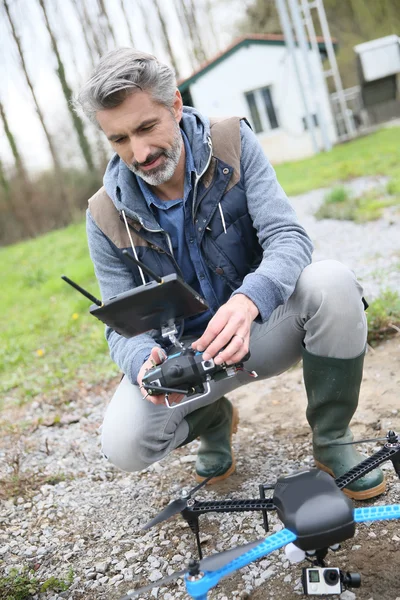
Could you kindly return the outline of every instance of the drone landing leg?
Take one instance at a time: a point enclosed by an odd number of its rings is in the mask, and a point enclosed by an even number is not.
[[[193,514],[188,515],[188,511],[183,510],[181,514],[184,517],[193,533],[195,534],[198,554],[199,556],[199,561],[203,558],[200,539],[199,530],[199,519],[197,515],[193,517]]]
[[[270,532],[269,531],[269,524],[267,510],[264,509],[260,512],[262,512],[263,520],[263,525],[266,533]],[[263,501],[264,500],[266,499],[265,494],[265,487],[263,484],[259,485],[259,491],[260,497]]]
[[[399,478],[400,478],[400,456],[399,458],[396,454],[391,460],[395,471]]]
[[[202,553],[201,544],[200,540],[199,531],[197,531],[195,532],[197,547],[199,557],[200,561],[203,557]]]

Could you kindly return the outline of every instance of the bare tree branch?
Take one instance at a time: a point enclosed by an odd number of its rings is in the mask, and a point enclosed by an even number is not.
[[[190,0],[189,4],[189,8],[190,28],[194,43],[194,50],[197,61],[200,63],[205,61],[207,57],[202,40],[198,23],[198,20],[194,0]]]
[[[162,13],[158,0],[153,0],[153,4],[156,10],[159,21],[161,28],[164,47],[167,52],[177,77],[179,78],[179,70],[171,44],[170,45],[169,34],[166,22]]]
[[[135,44],[132,30],[124,2],[124,0],[120,0],[121,11],[122,11],[128,31],[130,42],[132,47],[135,47]]]
[[[149,40],[151,47],[152,52],[155,53],[155,46],[153,37],[153,33],[150,28],[149,25],[149,18],[148,9],[146,9],[142,3],[142,0],[138,0],[138,5],[141,12],[145,30],[147,37]]]
[[[96,60],[95,60],[93,48],[88,36],[88,29],[87,24],[85,21],[85,15],[81,9],[83,4],[78,0],[71,0],[77,14],[83,36],[84,41],[87,49],[89,58],[92,66],[94,68],[96,64]]]
[[[3,0],[3,4],[11,29],[12,35],[17,47],[20,61],[23,73],[31,94],[35,107],[35,109],[44,132],[52,159],[54,168],[58,181],[60,195],[63,201],[63,205],[68,212],[69,219],[73,217],[73,208],[65,191],[64,181],[62,167],[57,150],[55,146],[53,138],[48,129],[45,121],[44,114],[39,104],[33,84],[27,68],[24,53],[19,35],[18,34],[9,7],[8,0]]]
[[[18,219],[23,222],[26,233],[31,236],[34,237],[38,232],[34,217],[33,202],[33,188],[26,168],[20,152],[14,135],[10,129],[4,106],[0,100],[0,116],[9,145],[14,158],[17,173],[28,209],[28,213],[23,211],[24,218]],[[14,208],[14,212],[16,212],[17,208]]]
[[[105,4],[104,0],[98,0],[98,4],[100,13],[100,18],[105,21],[108,31],[112,38],[115,46],[117,44],[116,37],[109,17]]]
[[[73,110],[72,101],[72,92],[66,79],[64,66],[59,52],[58,45],[50,24],[44,0],[38,0],[42,10],[45,20],[46,27],[50,36],[52,48],[56,58],[58,67],[56,71],[58,76],[67,105],[69,111],[78,137],[81,150],[89,170],[94,171],[95,167],[90,146],[85,134],[83,123],[77,113]]]

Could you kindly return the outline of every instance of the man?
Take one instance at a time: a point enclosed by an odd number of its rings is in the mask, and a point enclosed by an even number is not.
[[[104,56],[77,98],[82,111],[103,130],[115,151],[105,173],[104,187],[90,200],[87,221],[89,247],[102,295],[105,299],[145,283],[145,275],[121,254],[125,248],[159,275],[176,272],[207,301],[209,311],[185,320],[182,334],[205,359],[214,358],[216,363],[234,364],[251,351],[246,367],[265,379],[283,372],[302,358],[308,402],[307,417],[313,432],[313,451],[317,466],[338,477],[364,458],[351,446],[331,446],[353,439],[348,426],[357,406],[367,334],[361,288],[351,271],[336,261],[311,262],[312,243],[299,223],[246,119],[232,118],[212,122],[192,108],[183,107],[173,71],[151,55],[123,47]],[[239,414],[224,395],[250,380],[245,373],[212,384],[209,396],[187,404],[175,393],[169,400],[178,404],[173,410],[166,408],[163,396],[148,397],[141,386],[145,371],[164,360],[168,349],[155,333],[127,339],[108,328],[106,334],[112,357],[125,374],[106,411],[102,434],[102,449],[110,461],[125,471],[138,471],[165,457],[169,452],[199,437],[201,442],[196,463],[196,477],[200,481],[219,470],[213,482],[227,477],[236,469],[231,438],[237,427]],[[352,498],[367,499],[385,491],[384,475],[377,469],[345,490]]]

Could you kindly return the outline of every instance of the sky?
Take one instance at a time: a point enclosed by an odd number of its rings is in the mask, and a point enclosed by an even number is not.
[[[45,26],[38,0],[8,0],[24,50],[27,65],[39,103],[45,115],[46,124],[62,150],[62,163],[70,165],[81,164],[81,159],[71,131],[71,121],[61,90],[59,81],[55,73],[56,63],[50,47],[50,39]],[[26,164],[31,171],[38,171],[50,165],[50,158],[45,137],[37,116],[29,90],[20,68],[17,48],[11,36],[9,25],[3,6],[0,10],[0,78],[4,84],[0,89],[0,100],[5,107],[10,128],[15,136]],[[92,70],[86,50],[79,22],[71,0],[46,0],[52,25],[56,30],[62,57],[66,62],[67,79],[75,92]],[[218,40],[213,39],[208,26],[203,27],[203,39],[212,56],[229,44],[234,34],[234,24],[243,12],[243,3],[238,0],[215,0],[211,3]],[[173,6],[173,0],[161,0],[161,4],[170,32],[170,41],[179,61],[180,75],[186,77],[193,72],[185,47],[183,31]],[[151,44],[146,35],[142,15],[135,0],[123,0],[130,18],[136,47],[148,52],[152,52]],[[108,12],[117,36],[117,46],[130,46],[129,34],[120,9],[120,0],[105,0]],[[13,162],[8,143],[0,124],[0,159],[6,167]],[[155,48],[154,52],[159,59],[168,63],[168,57],[163,49],[160,37],[156,35],[154,39]],[[148,26],[157,31],[157,19],[152,11],[148,10]],[[94,15],[97,11],[97,0],[84,0]],[[205,5],[205,0],[195,0],[199,8]],[[148,0],[142,0],[145,6],[149,6]],[[89,135],[92,130],[87,125]]]

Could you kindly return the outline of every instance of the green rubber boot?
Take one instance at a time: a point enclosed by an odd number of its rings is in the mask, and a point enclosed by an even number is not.
[[[349,427],[351,419],[357,408],[363,369],[364,353],[353,359],[340,359],[316,356],[303,349],[303,368],[304,380],[308,399],[307,418],[313,433],[313,451],[316,466],[335,477],[339,477],[366,458],[358,452],[353,445],[337,447],[330,446],[331,443],[348,442],[353,441],[353,436]],[[383,473],[380,469],[376,469],[353,483],[343,490],[349,497],[358,500],[365,500],[382,494],[387,487]]]
[[[181,446],[185,445],[199,437],[201,442],[196,462],[196,481],[201,482],[210,475],[219,470],[220,474],[209,481],[209,485],[225,479],[234,472],[236,463],[232,447],[232,434],[236,433],[239,420],[238,411],[225,396],[218,400],[187,415],[185,419],[190,427],[188,436]]]

